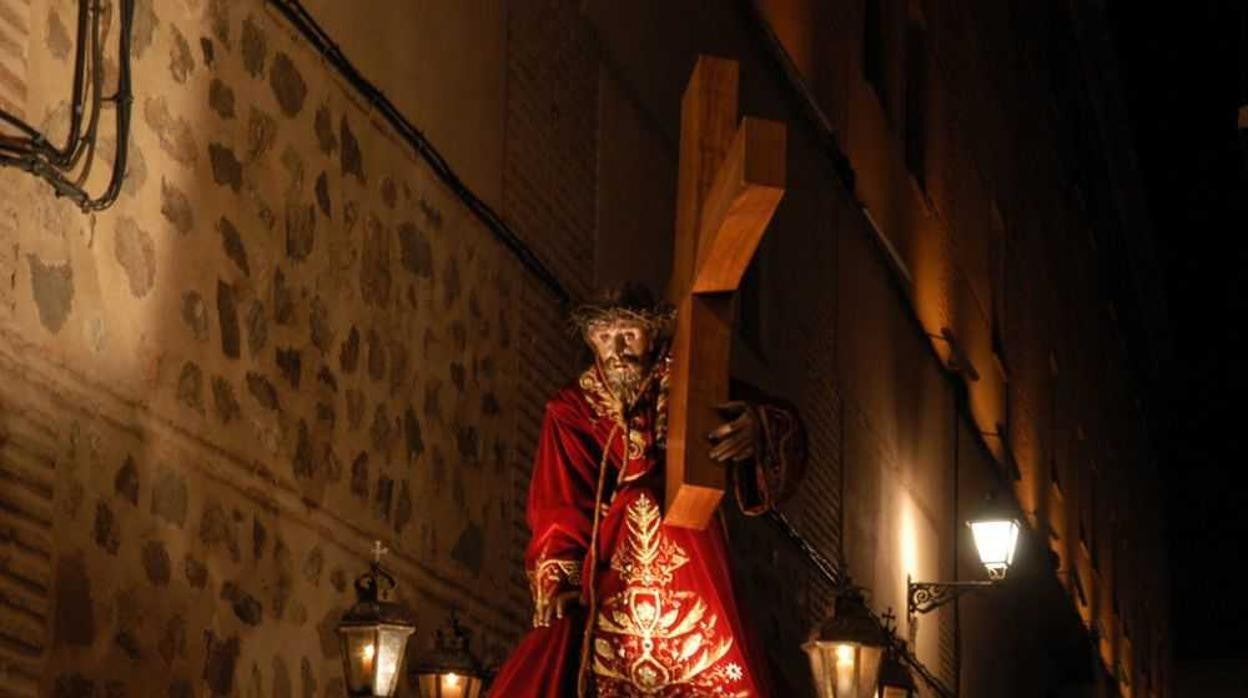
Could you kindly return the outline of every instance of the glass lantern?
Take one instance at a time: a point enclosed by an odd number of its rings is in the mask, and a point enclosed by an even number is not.
[[[344,615],[337,628],[342,644],[347,695],[353,698],[369,698],[390,697],[395,695],[408,639],[415,629],[415,618],[405,606],[390,601],[390,595],[397,586],[394,578],[382,569],[379,562],[379,545],[375,550],[375,559],[369,570],[355,581],[357,603]]]
[[[1004,579],[1014,559],[1020,530],[1020,523],[1013,514],[990,501],[982,512],[974,519],[968,522],[980,560],[986,569],[991,580],[996,581]]]
[[[417,685],[423,698],[480,698],[487,675],[482,664],[469,650],[470,631],[461,625],[456,614],[452,612],[450,620],[450,632],[437,631],[433,651],[411,669],[410,678]]]
[[[881,660],[888,641],[884,631],[870,613],[860,592],[851,590],[843,593],[837,598],[834,616],[824,621],[803,648],[809,656],[818,698],[875,698]]]

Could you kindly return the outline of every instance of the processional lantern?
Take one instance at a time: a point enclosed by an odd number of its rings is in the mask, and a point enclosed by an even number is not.
[[[337,628],[341,638],[347,694],[353,698],[378,698],[395,696],[407,643],[416,626],[414,617],[408,607],[390,600],[397,584],[394,578],[381,567],[380,557],[387,551],[376,541],[373,548],[374,558],[369,570],[355,580],[356,604],[344,614]]]
[[[861,593],[855,589],[848,589],[840,594],[836,600],[834,616],[824,621],[812,634],[811,638],[803,647],[809,657],[818,698],[875,698],[882,657],[889,641],[884,631],[868,609]]]
[[[452,612],[450,620],[450,633],[437,630],[434,650],[411,668],[412,682],[419,686],[421,698],[477,698],[481,695],[487,674],[482,663],[473,655],[469,647],[470,633],[460,624],[456,615]]]

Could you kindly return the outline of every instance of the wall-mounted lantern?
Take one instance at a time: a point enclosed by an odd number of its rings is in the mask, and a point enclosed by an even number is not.
[[[410,670],[411,683],[418,684],[422,698],[480,698],[487,674],[482,663],[472,653],[469,647],[470,632],[460,624],[457,616],[453,611],[450,618],[450,633],[437,630],[434,650]]]
[[[939,582],[913,582],[908,579],[908,611],[910,616],[929,612],[969,592],[992,587],[1004,580],[1013,562],[1021,525],[1012,512],[1000,506],[991,496],[989,501],[978,515],[969,522],[978,555],[988,574],[989,581]]]
[[[835,614],[821,624],[803,646],[809,657],[813,676],[819,698],[875,698],[881,660],[889,640],[878,622],[870,613],[860,592],[851,588],[839,594],[835,606]]]
[[[390,697],[395,695],[408,639],[415,629],[415,618],[408,608],[389,600],[398,583],[380,566],[380,557],[387,551],[376,541],[373,548],[374,559],[369,570],[355,580],[357,603],[344,615],[337,628],[341,638],[347,694],[353,698],[371,698]]]
[[[1020,530],[1020,523],[1011,513],[991,505],[968,525],[971,529],[976,548],[982,564],[986,569],[990,580],[997,581],[1003,580],[1013,562]]]

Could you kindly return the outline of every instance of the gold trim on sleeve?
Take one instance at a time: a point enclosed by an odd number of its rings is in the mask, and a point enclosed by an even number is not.
[[[536,563],[528,575],[534,604],[533,627],[542,627],[548,624],[544,622],[545,610],[552,604],[559,593],[577,589],[581,583],[582,563],[576,560],[553,558],[542,556]]]

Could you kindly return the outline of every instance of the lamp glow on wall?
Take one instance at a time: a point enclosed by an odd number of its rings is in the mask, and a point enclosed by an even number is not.
[[[968,522],[979,558],[987,572],[990,581],[938,582],[913,582],[908,579],[908,609],[910,617],[929,612],[970,592],[995,586],[1004,580],[1014,560],[1021,526],[1014,514],[1000,505],[991,495],[988,502],[976,517]]]
[[[881,661],[888,639],[880,625],[870,613],[860,592],[855,589],[848,589],[840,594],[836,600],[834,616],[824,621],[802,647],[808,653],[818,698],[875,698]]]
[[[444,634],[442,630],[437,630],[434,650],[410,670],[410,678],[419,688],[423,698],[479,698],[485,682],[486,672],[482,664],[469,649],[470,632],[459,623],[457,616],[453,611],[450,618],[450,632]]]
[[[387,698],[395,695],[408,639],[415,629],[415,620],[409,608],[389,600],[397,585],[396,580],[381,567],[380,558],[386,551],[378,540],[373,547],[373,560],[368,571],[355,580],[357,603],[344,614],[337,628],[342,641],[344,672],[348,696],[355,698]]]

